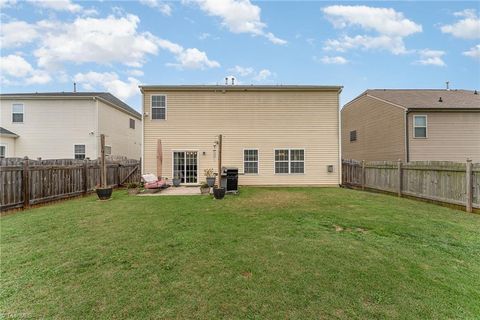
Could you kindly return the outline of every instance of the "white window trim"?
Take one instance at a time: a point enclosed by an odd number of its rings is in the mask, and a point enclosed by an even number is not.
[[[274,149],[273,158],[273,169],[274,175],[305,175],[306,173],[306,165],[305,167],[306,159],[306,153],[305,148],[290,147],[287,147],[283,148],[276,148]],[[288,160],[288,173],[276,173],[275,166],[276,162],[275,158],[275,154],[277,150],[288,150],[289,155]],[[291,161],[292,163],[291,156],[291,150],[303,150],[304,156],[304,161],[303,159],[304,167],[304,172],[302,173],[291,173]],[[295,160],[292,162],[303,162],[301,161]]]
[[[7,158],[8,147],[7,144],[2,143],[1,142],[0,147],[4,147],[5,151],[4,157]]]
[[[167,94],[152,94],[150,97],[150,120],[153,121],[166,121],[168,116],[168,111],[167,113],[168,107],[168,99]],[[164,96],[165,98],[165,119],[153,119],[153,97],[156,96]]]
[[[110,148],[110,154],[106,154],[108,153],[105,151],[105,155],[107,156],[111,156],[112,154],[112,146],[110,145],[105,145],[105,148],[108,147]],[[86,147],[85,150],[86,152]]]
[[[251,176],[255,176],[259,175],[260,171],[260,156],[259,149],[257,148],[244,148],[242,151],[242,158],[243,174],[246,175]],[[245,150],[256,150],[257,152],[257,173],[245,173]],[[246,161],[249,162],[256,162],[254,161]]]
[[[197,177],[197,182],[195,183],[183,183],[180,185],[195,186],[200,184],[200,151],[197,149],[192,148],[192,149],[187,148],[185,149],[172,149],[171,152],[171,179],[173,182],[174,176],[174,153],[177,152],[197,152],[197,174],[196,179]]]
[[[427,139],[428,137],[428,119],[427,115],[414,115],[413,118],[412,129],[413,127],[413,138],[416,139]],[[417,137],[415,133],[415,129],[417,128],[425,128],[425,137]],[[415,121],[415,119],[418,117],[424,117],[425,119],[425,126],[416,126]]]
[[[12,103],[11,108],[11,123],[14,124],[21,124],[25,123],[25,105],[26,104],[22,103],[14,102],[16,103]],[[14,122],[13,120],[13,116],[14,112],[13,111],[13,106],[16,105],[22,105],[22,113],[23,117],[21,118],[23,119],[22,122]],[[18,114],[20,113],[16,113],[14,114]]]
[[[73,152],[74,156],[73,159],[77,159],[74,157],[76,156],[75,147],[75,146],[79,145],[83,145],[85,148],[85,150],[84,155],[85,155],[84,159],[88,158],[87,157],[87,152],[86,143],[75,143],[73,144],[74,154]]]

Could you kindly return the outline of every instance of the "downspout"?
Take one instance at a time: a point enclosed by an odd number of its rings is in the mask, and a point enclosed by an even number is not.
[[[95,97],[93,97],[94,102],[95,101],[96,107],[95,134],[94,133],[95,145],[95,159],[91,159],[93,160],[97,160],[99,157],[99,143],[98,138],[100,134],[99,127],[100,127],[99,120],[99,108],[98,99]]]
[[[342,184],[342,154],[341,149],[342,145],[341,128],[341,116],[340,99],[340,95],[342,91],[341,89],[340,89],[337,95],[337,101],[338,115],[337,113],[338,121],[337,129],[338,133],[338,165],[337,163],[338,169],[338,176],[337,178],[339,186]]]
[[[407,108],[405,111],[405,150],[405,159],[407,163],[410,161],[409,150],[409,126],[408,117],[409,111]]]
[[[144,137],[144,132],[145,112],[145,103],[144,105],[145,99],[145,94],[143,90],[144,89],[141,89],[142,97],[142,110],[141,114],[142,124],[141,129],[142,127],[141,138],[141,174],[144,174],[144,161],[145,157],[144,152],[144,144],[145,146]]]

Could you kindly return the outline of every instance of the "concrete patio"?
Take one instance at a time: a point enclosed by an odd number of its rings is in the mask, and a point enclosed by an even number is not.
[[[137,195],[139,196],[165,196],[186,195],[201,195],[200,188],[197,186],[181,186],[179,187],[170,187],[166,189],[161,190],[155,193],[141,193]]]

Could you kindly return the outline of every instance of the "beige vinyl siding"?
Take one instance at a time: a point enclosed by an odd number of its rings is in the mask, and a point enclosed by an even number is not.
[[[15,155],[15,138],[6,136],[0,136],[0,145],[6,147],[6,152],[5,157],[14,157]]]
[[[480,162],[480,112],[413,112],[409,114],[409,134],[410,156],[410,161],[451,161],[464,162],[468,157],[475,162]],[[427,138],[416,139],[413,135],[413,115],[427,115]]]
[[[88,132],[96,132],[96,105],[93,99],[63,100],[32,100],[28,99],[18,100],[1,99],[0,103],[1,111],[1,127],[2,127],[20,136],[15,139],[15,157],[22,157],[27,156],[31,158],[74,158],[74,144],[86,144],[86,157],[96,158],[96,137]],[[12,106],[15,102],[24,104],[24,123],[12,123]]]
[[[98,105],[99,133],[102,133],[106,135],[106,145],[111,146],[112,150],[112,156],[123,156],[132,159],[139,159],[141,155],[141,120],[138,119],[107,104],[100,101],[98,101]],[[130,129],[130,119],[135,119],[135,129]]]
[[[237,167],[243,173],[243,149],[259,149],[259,175],[241,175],[238,182],[243,185],[339,185],[338,95],[336,91],[321,92],[315,91],[227,91],[225,93],[209,91],[147,91],[144,95],[144,110],[151,115],[150,104],[151,94],[167,94],[167,120],[156,120],[146,117],[144,123],[144,171],[156,173],[157,139],[161,139],[163,147],[163,177],[172,178],[172,150],[187,150],[198,151],[199,175],[199,182],[204,181],[203,170],[210,167],[217,171],[217,155],[213,151],[213,146],[218,134],[223,134],[223,165]],[[297,148],[305,150],[305,174],[282,175],[274,174],[274,148]],[[334,165],[334,173],[327,173],[327,165]]]
[[[405,113],[404,109],[389,104],[364,95],[343,108],[341,112],[342,122],[342,158],[349,159],[372,161],[392,161],[400,159],[405,160],[405,137],[404,133]],[[350,142],[350,131],[357,130],[357,141]]]

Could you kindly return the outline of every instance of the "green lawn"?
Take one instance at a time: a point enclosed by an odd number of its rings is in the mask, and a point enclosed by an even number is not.
[[[383,195],[343,189],[317,188],[242,188],[240,196],[229,196],[223,201],[212,200],[209,196],[137,197],[127,196],[125,191],[116,191],[112,201],[100,202],[90,196],[17,213],[1,218],[1,280],[0,309],[2,318],[193,318],[206,319],[221,318],[286,319],[329,318],[476,319],[480,318],[480,216],[420,202]]]

